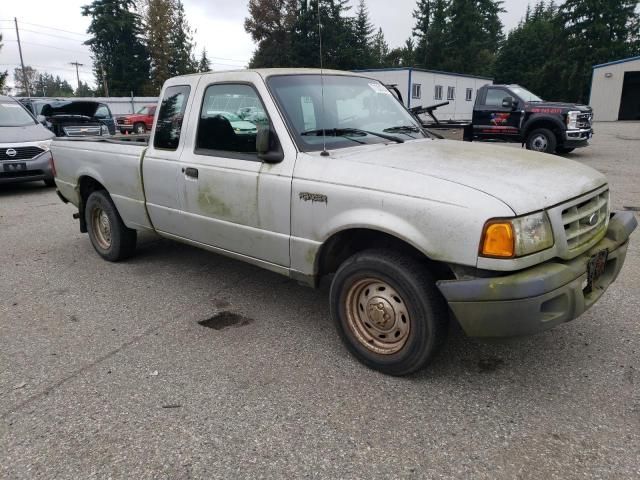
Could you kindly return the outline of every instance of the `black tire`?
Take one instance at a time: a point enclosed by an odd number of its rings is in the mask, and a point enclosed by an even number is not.
[[[44,179],[44,182],[47,187],[55,187],[56,185],[55,181],[52,177],[51,179]]]
[[[130,257],[135,251],[136,246],[137,232],[125,226],[110,197],[105,190],[91,192],[86,204],[85,209],[85,217],[90,240],[97,253],[106,260],[116,262]]]
[[[431,361],[446,339],[448,324],[448,312],[446,303],[437,289],[434,279],[422,263],[413,258],[391,250],[367,250],[352,256],[340,266],[333,279],[330,291],[330,310],[340,336],[349,351],[366,366],[384,373],[396,376],[407,375],[424,367]],[[380,294],[380,287],[385,285],[385,290]],[[383,339],[383,333],[389,337]]]
[[[568,154],[574,151],[576,149],[574,148],[560,147],[556,147],[556,153],[561,154]]]
[[[551,130],[544,128],[540,128],[532,131],[527,135],[526,144],[526,148],[530,150],[546,153],[554,153],[556,149],[557,141],[555,134]]]
[[[133,133],[138,134],[144,134],[146,131],[146,126],[144,123],[140,122],[136,123],[135,122],[133,129]]]

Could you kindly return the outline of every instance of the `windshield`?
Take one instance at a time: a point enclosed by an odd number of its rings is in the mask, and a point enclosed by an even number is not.
[[[0,101],[0,127],[19,127],[31,125],[37,122],[29,114],[19,103],[13,101]]]
[[[326,149],[342,148],[364,143],[375,143],[388,142],[390,137],[402,141],[427,137],[420,125],[389,91],[385,86],[375,80],[360,77],[336,75],[325,75],[323,79],[324,87],[324,109],[322,99],[321,79],[320,75],[284,75],[269,77],[268,84],[286,118],[287,123],[294,133],[299,147],[304,151],[317,151],[323,148],[322,131],[326,132]]]
[[[531,92],[519,86],[509,86],[510,90],[519,97],[526,102],[542,102],[543,100],[539,97]]]
[[[142,115],[149,115],[149,107],[145,106],[146,107],[142,107],[137,113],[137,114]]]

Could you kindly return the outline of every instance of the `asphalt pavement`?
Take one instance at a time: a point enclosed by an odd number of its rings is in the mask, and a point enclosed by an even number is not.
[[[342,346],[329,317],[327,288],[312,290],[280,276],[234,260],[148,235],[141,239],[137,257],[116,265],[100,260],[72,217],[73,207],[60,203],[53,190],[36,183],[0,187],[0,479],[84,479],[88,478],[183,479],[290,478],[625,479],[640,478],[640,235],[634,234],[623,273],[601,300],[578,320],[536,336],[501,344],[482,344],[467,338],[454,325],[444,349],[430,368],[408,378],[392,378],[370,370],[355,361]],[[614,208],[640,207],[640,123],[598,124],[592,146],[568,155],[609,175]]]

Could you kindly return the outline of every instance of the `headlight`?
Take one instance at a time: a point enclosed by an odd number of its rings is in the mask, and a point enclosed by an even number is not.
[[[39,142],[36,144],[38,148],[39,148],[46,152],[47,151],[51,150],[50,149],[51,140],[48,140],[46,141]]]
[[[545,211],[513,219],[496,219],[488,221],[485,225],[481,241],[480,255],[488,257],[503,258],[511,258],[525,256],[552,247],[554,242],[551,224]]]
[[[100,134],[104,136],[110,135],[110,133],[108,128],[106,125],[102,124],[101,127]]]
[[[567,115],[566,121],[567,127],[567,129],[578,129],[578,115],[581,113],[577,111],[570,111]]]

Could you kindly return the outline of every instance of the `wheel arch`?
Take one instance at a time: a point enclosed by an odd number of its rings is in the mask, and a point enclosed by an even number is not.
[[[318,250],[314,263],[314,279],[316,286],[322,277],[334,273],[344,261],[356,253],[373,248],[382,248],[404,253],[413,257],[419,262],[424,262],[436,279],[450,279],[455,278],[452,271],[446,263],[436,261],[431,258],[409,240],[376,228],[368,227],[346,228],[335,232],[322,243]]]
[[[551,130],[556,136],[559,145],[561,142],[561,134],[564,129],[564,124],[560,120],[549,117],[533,117],[524,125],[524,133],[523,138],[525,141],[530,133],[534,130],[540,128],[545,128]]]
[[[85,206],[89,197],[94,191],[107,190],[101,182],[89,174],[84,174],[79,177],[77,187],[79,195],[79,200],[78,205],[80,229],[81,233],[87,233],[87,227],[85,215]]]

